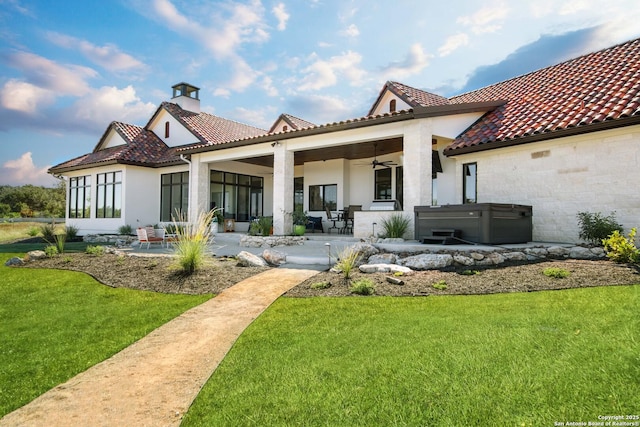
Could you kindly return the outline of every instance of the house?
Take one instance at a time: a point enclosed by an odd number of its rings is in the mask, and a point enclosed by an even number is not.
[[[354,237],[365,237],[380,230],[374,228],[388,212],[368,210],[374,199],[397,199],[406,215],[413,219],[415,207],[490,202],[533,206],[533,239],[537,241],[578,242],[577,213],[585,211],[609,213],[615,210],[617,220],[628,229],[640,225],[640,198],[634,184],[640,181],[640,38],[464,94],[448,98],[395,82],[386,83],[366,116],[319,125],[283,113],[268,131],[200,112],[199,88],[186,83],[174,85],[172,101],[162,103],[144,127],[112,122],[92,152],[52,167],[49,172],[67,179],[67,222],[78,227],[81,233],[112,232],[122,225],[135,226],[169,221],[175,209],[188,210],[192,218],[211,207],[223,207],[225,217],[236,220],[236,230],[246,230],[251,217],[273,214],[275,234],[289,234],[292,228],[290,214],[297,204],[316,217],[354,204],[363,207],[355,216]]]

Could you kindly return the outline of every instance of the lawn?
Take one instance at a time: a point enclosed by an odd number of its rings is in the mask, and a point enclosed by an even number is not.
[[[382,297],[318,298],[306,299],[280,298],[246,330],[203,389],[184,420],[183,426],[294,425],[361,426],[552,425],[556,422],[598,422],[598,416],[639,414],[640,404],[640,322],[638,314],[640,285],[510,294],[400,298]]]
[[[184,295],[169,295],[124,289],[114,289],[101,285],[88,275],[76,272],[10,268],[4,266],[4,262],[12,256],[22,255],[2,253],[0,259],[0,417],[32,400],[44,392],[116,353],[181,313],[209,299],[211,295],[190,296]]]

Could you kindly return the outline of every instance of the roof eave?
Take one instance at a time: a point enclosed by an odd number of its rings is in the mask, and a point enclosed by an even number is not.
[[[586,125],[525,136],[508,140],[490,142],[474,146],[455,149],[445,148],[443,154],[448,157],[502,148],[554,139],[613,129],[636,125],[640,125],[640,115],[613,120],[610,120]]]
[[[466,103],[441,105],[424,107],[419,106],[414,108],[414,112],[415,118],[437,117],[441,116],[463,114],[477,112],[487,112],[499,107],[507,103],[505,100],[493,100],[495,101],[490,101]]]
[[[347,130],[356,129],[376,125],[396,122],[408,120],[415,118],[413,110],[409,110],[391,114],[386,114],[380,117],[360,120],[358,119],[350,120],[293,131],[288,132],[285,134],[280,133],[276,134],[266,134],[261,136],[219,144],[179,149],[176,151],[186,154],[193,154],[224,149],[278,141],[288,139],[325,134]]]

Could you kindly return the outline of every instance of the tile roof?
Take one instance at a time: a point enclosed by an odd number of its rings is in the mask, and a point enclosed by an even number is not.
[[[583,56],[449,99],[452,104],[502,99],[508,102],[488,113],[455,139],[451,145],[445,150],[445,154],[454,154],[527,141],[526,137],[549,134],[559,131],[573,129],[610,121],[615,121],[631,117],[640,117],[640,38]]]
[[[390,81],[385,85],[413,107],[420,106],[424,107],[441,106],[450,104],[450,101],[445,97],[405,85],[401,83]]]
[[[119,122],[112,122],[97,145],[92,152],[78,157],[57,165],[50,168],[50,173],[56,173],[93,166],[116,163],[150,166],[155,167],[179,163],[181,161],[175,149],[168,146],[152,132],[141,127]],[[110,130],[117,132],[125,140],[125,144],[102,149],[101,146]]]
[[[268,133],[273,133],[276,127],[281,121],[285,121],[289,125],[290,129],[289,131],[298,130],[307,128],[316,127],[317,125],[313,123],[299,118],[289,114],[283,113],[278,118],[274,123],[270,129]]]
[[[196,136],[201,144],[208,145],[216,145],[225,143],[233,140],[244,139],[260,135],[266,134],[267,130],[262,129],[223,118],[204,112],[196,113],[184,110],[179,105],[168,102],[163,102],[161,106],[186,127]]]

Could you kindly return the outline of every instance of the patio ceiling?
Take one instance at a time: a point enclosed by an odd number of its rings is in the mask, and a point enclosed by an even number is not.
[[[403,151],[403,140],[401,136],[397,138],[357,143],[345,145],[314,149],[295,152],[294,159],[295,165],[301,165],[307,162],[322,161],[337,159],[343,159],[354,160],[374,157],[374,149],[376,155],[380,156]],[[273,167],[273,163],[274,159],[273,155],[268,155],[240,160],[241,162],[268,167]]]

